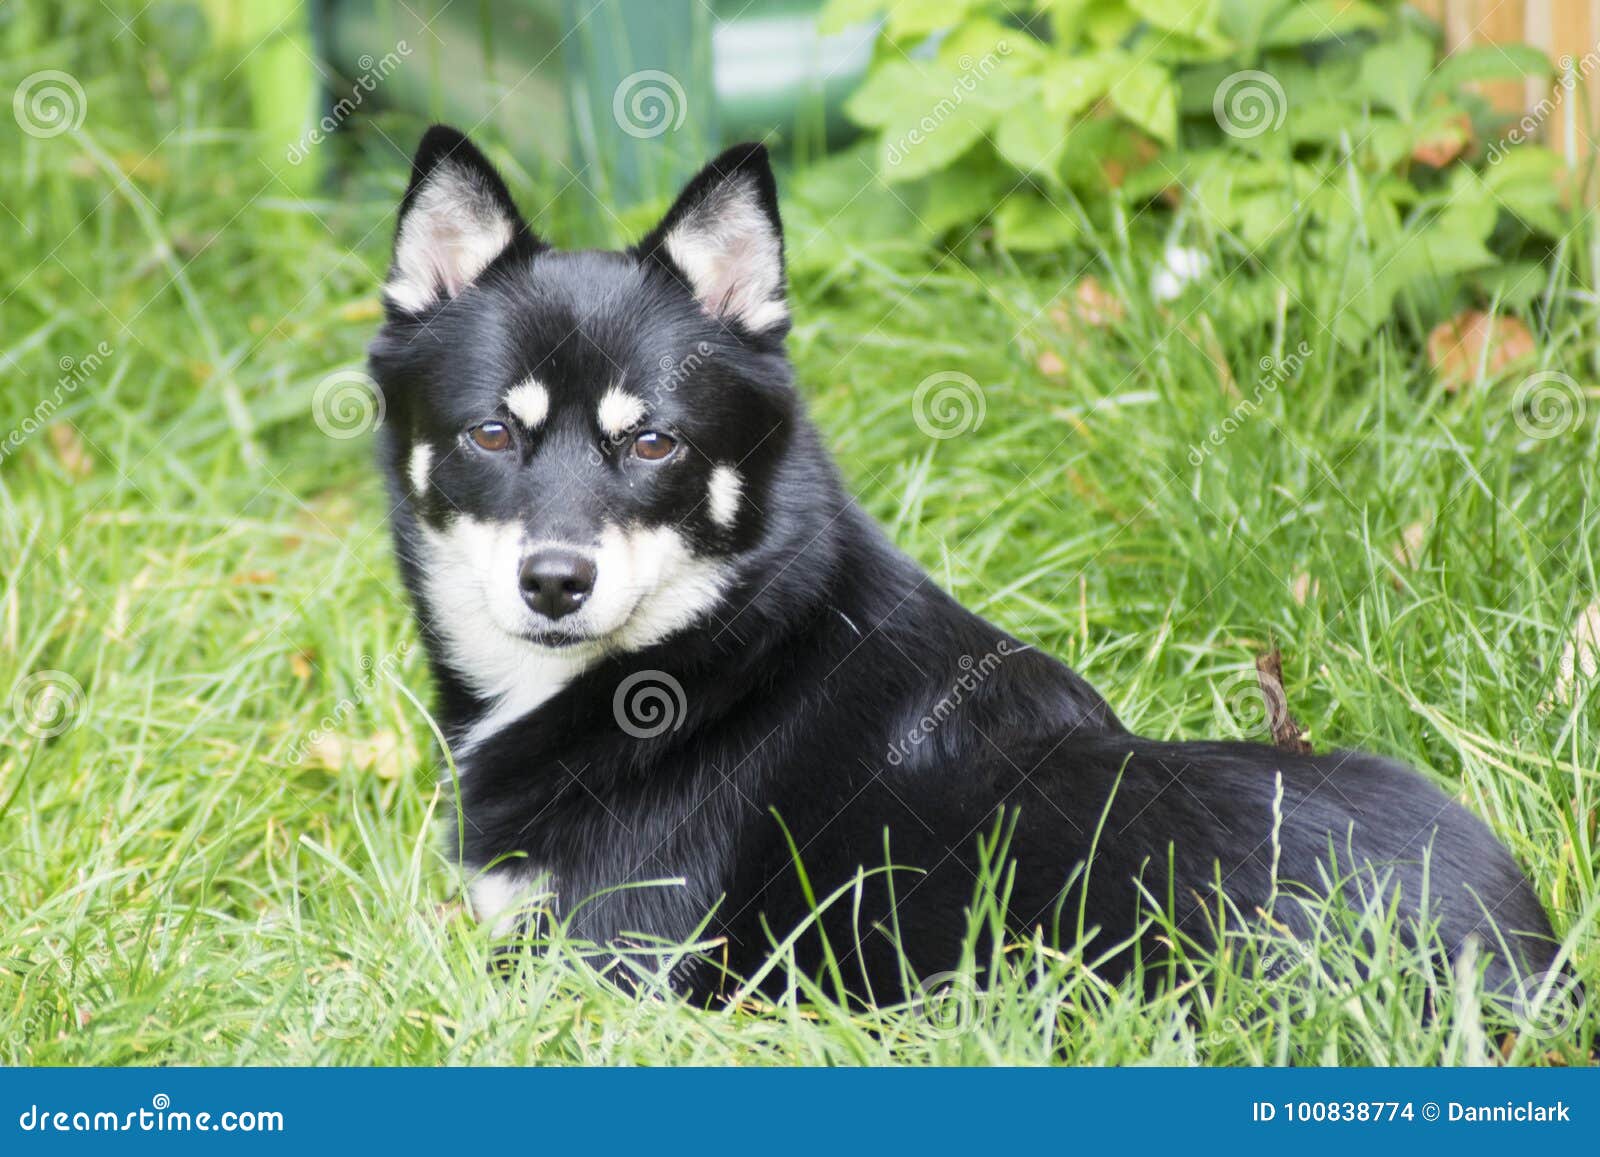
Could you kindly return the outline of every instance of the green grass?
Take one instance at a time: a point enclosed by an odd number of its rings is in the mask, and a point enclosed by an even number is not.
[[[79,131],[37,140],[0,116],[2,437],[52,398],[60,404],[0,465],[0,696],[44,671],[65,673],[65,731],[43,739],[0,715],[0,1064],[250,1063],[1467,1063],[1501,1059],[1496,1019],[1467,994],[1421,1016],[1423,967],[1376,922],[1369,960],[1331,941],[1270,987],[1251,979],[1250,951],[1185,962],[1160,1000],[1104,986],[1077,955],[1017,946],[994,989],[944,1008],[845,1012],[823,1000],[710,1012],[611,991],[562,946],[493,977],[490,935],[464,918],[435,821],[442,809],[425,666],[389,551],[368,438],[330,439],[311,418],[318,383],[362,361],[406,158],[417,125],[384,119],[335,146],[358,167],[336,193],[300,200],[258,161],[226,59],[172,60],[191,43],[155,12],[133,25],[145,44],[99,20],[48,43],[26,14],[5,24],[4,91],[39,69],[65,68],[83,81],[89,110]],[[962,601],[1085,672],[1134,728],[1161,737],[1252,733],[1252,657],[1277,642],[1291,705],[1320,747],[1361,745],[1411,761],[1487,819],[1525,865],[1591,988],[1599,978],[1600,689],[1561,691],[1557,659],[1600,587],[1600,395],[1594,390],[1594,286],[1557,280],[1538,336],[1540,366],[1564,367],[1586,385],[1587,414],[1553,439],[1524,435],[1513,377],[1450,394],[1432,379],[1414,336],[1399,329],[1361,353],[1341,349],[1289,300],[1276,333],[1231,327],[1223,288],[1206,281],[1165,312],[1148,304],[1149,242],[1109,240],[1057,262],[1018,267],[974,242],[943,258],[885,264],[872,255],[797,283],[792,351],[811,406],[863,503]],[[929,439],[912,414],[917,384],[949,370],[969,374],[982,388],[983,422],[958,438]],[[1305,340],[1305,365],[1196,468],[1189,450],[1255,391],[1261,364]],[[1067,335],[1049,310],[1089,270],[1128,303],[1124,320]],[[554,206],[525,182],[516,191],[542,226],[588,211],[576,184]],[[1520,1033],[1511,1061],[1580,1060],[1580,1046]],[[63,357],[81,368],[82,384],[60,388]],[[1420,525],[1408,562],[1396,549]]]

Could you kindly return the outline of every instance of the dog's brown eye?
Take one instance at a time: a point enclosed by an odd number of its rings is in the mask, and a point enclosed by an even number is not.
[[[669,435],[656,431],[647,430],[637,435],[634,440],[632,448],[634,456],[647,461],[662,461],[673,453],[677,446],[676,440]]]
[[[503,451],[511,445],[511,435],[507,426],[499,422],[492,421],[483,423],[469,430],[469,435],[480,448],[489,451]]]

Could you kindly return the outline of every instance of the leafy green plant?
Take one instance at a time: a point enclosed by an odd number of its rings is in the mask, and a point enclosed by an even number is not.
[[[1471,48],[1440,59],[1435,27],[1399,5],[1341,0],[1038,0],[1019,17],[1011,5],[983,0],[888,5],[881,0],[833,0],[824,13],[825,28],[882,15],[882,31],[873,67],[846,109],[867,132],[876,175],[919,224],[925,243],[958,240],[987,225],[999,247],[1015,252],[1060,250],[1089,227],[1135,218],[1169,232],[1172,215],[1194,228],[1230,271],[1229,308],[1265,319],[1285,292],[1326,318],[1339,340],[1356,343],[1399,308],[1423,320],[1448,308],[1464,283],[1482,297],[1527,305],[1543,284],[1542,262],[1569,225],[1563,198],[1564,160],[1547,148],[1496,141],[1497,115],[1473,84],[1548,75],[1551,65],[1539,51],[1518,44]],[[1545,116],[1568,115],[1557,94]]]

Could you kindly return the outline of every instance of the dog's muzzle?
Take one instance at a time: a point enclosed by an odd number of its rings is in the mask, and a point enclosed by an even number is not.
[[[519,584],[523,599],[532,610],[552,620],[557,620],[578,610],[593,591],[597,575],[596,564],[588,554],[572,548],[547,545],[534,551],[522,559],[519,569]]]

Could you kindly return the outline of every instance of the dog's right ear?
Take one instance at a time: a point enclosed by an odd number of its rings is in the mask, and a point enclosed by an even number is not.
[[[458,294],[521,234],[528,232],[499,173],[459,130],[436,124],[425,133],[414,158],[410,184],[400,206],[393,259],[384,291],[391,305],[404,312],[415,313]]]

